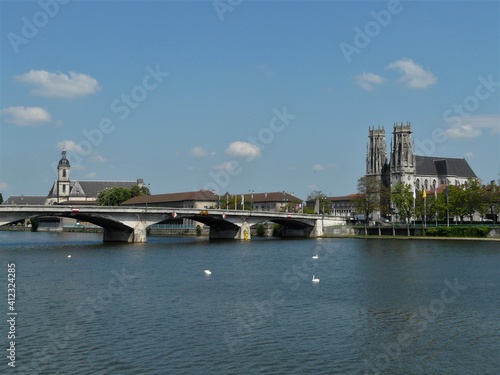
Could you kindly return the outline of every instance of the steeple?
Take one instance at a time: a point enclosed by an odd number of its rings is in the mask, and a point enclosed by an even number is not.
[[[416,159],[413,146],[411,125],[408,121],[407,125],[402,123],[399,125],[395,122],[393,129],[393,139],[391,149],[390,171],[392,183],[403,182],[413,184],[413,177],[416,171]]]
[[[59,202],[61,197],[67,197],[70,192],[70,165],[69,161],[66,157],[66,151],[64,148],[61,153],[61,158],[58,164],[57,171],[58,169],[57,192],[57,201]]]
[[[366,168],[366,174],[369,175],[381,176],[387,164],[387,153],[386,148],[385,129],[379,126],[376,130],[375,127],[369,129],[369,142],[367,147]]]

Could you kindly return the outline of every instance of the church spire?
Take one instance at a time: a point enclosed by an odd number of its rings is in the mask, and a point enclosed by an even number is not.
[[[66,152],[65,147],[61,153],[61,158],[58,164],[57,170],[58,174],[57,185],[57,201],[60,202],[62,198],[68,197],[70,192],[70,163],[66,156]]]

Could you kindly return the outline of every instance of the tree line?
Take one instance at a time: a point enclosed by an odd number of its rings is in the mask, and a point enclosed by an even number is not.
[[[469,178],[466,183],[459,185],[446,185],[433,190],[413,190],[413,186],[403,183],[399,183],[390,189],[385,186],[379,179],[371,176],[365,176],[358,179],[358,193],[352,201],[356,212],[363,214],[367,223],[372,214],[378,210],[385,217],[396,216],[399,220],[409,222],[412,217],[419,221],[443,221],[456,217],[462,223],[467,216],[471,222],[476,212],[482,219],[491,218],[495,224],[500,210],[500,185],[492,181],[487,185],[481,185],[478,179]]]
[[[127,200],[132,198],[136,196],[150,195],[149,188],[144,185],[140,187],[136,185],[131,188],[118,187],[114,187],[100,191],[97,196],[96,201],[96,205],[101,206],[118,206]]]

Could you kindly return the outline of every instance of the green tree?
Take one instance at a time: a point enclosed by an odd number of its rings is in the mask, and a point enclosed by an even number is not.
[[[400,217],[405,218],[407,225],[407,231],[408,235],[410,234],[409,229],[410,220],[413,213],[414,198],[413,195],[412,188],[409,184],[399,183],[391,189],[391,200],[393,204],[397,211],[397,213]]]
[[[365,220],[366,226],[369,222],[370,217],[373,212],[380,209],[381,205],[381,195],[383,191],[383,186],[380,180],[374,177],[369,176],[365,176],[358,179],[357,188],[358,193],[356,195],[353,200],[353,204],[356,212],[364,214]]]
[[[148,187],[144,185],[143,184],[140,188],[137,184],[130,189],[131,193],[131,198],[137,196],[139,196],[150,195],[150,191]]]
[[[96,204],[100,206],[117,206],[124,202],[132,197],[131,189],[126,188],[122,187],[112,187],[112,188],[101,191],[98,195],[96,200]]]
[[[303,211],[306,213],[329,214],[331,213],[331,208],[332,204],[324,193],[318,190],[313,191],[308,195],[306,200],[315,202],[314,208],[308,207]]]
[[[464,185],[451,185],[447,187],[449,188],[448,200],[448,205],[449,213],[451,217],[460,217],[460,222],[464,222],[463,221],[464,216],[468,214],[469,211],[467,203],[467,198]]]
[[[3,196],[1,192],[0,195],[0,204],[3,204]]]
[[[494,224],[496,224],[497,216],[500,212],[500,186],[493,181],[491,181],[490,184],[484,187],[484,205],[487,209],[487,211],[493,221]]]
[[[469,178],[467,184],[464,185],[465,203],[465,209],[466,213],[470,218],[471,223],[473,219],[473,215],[476,211],[483,218],[486,212],[485,191],[481,185],[478,179]]]

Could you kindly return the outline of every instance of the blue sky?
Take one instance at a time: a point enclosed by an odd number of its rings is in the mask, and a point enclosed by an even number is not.
[[[500,6],[498,1],[373,1],[367,2],[329,1],[85,1],[47,0],[43,1],[1,1],[0,132],[0,191],[5,199],[11,195],[46,195],[56,177],[55,167],[63,147],[69,152],[72,179],[113,180],[134,180],[142,177],[154,194],[207,188],[238,193],[287,190],[304,199],[314,189],[332,196],[355,193],[357,179],[364,174],[368,127],[385,126],[388,143],[394,122],[412,122],[417,155],[465,157],[484,183],[500,177]]]

